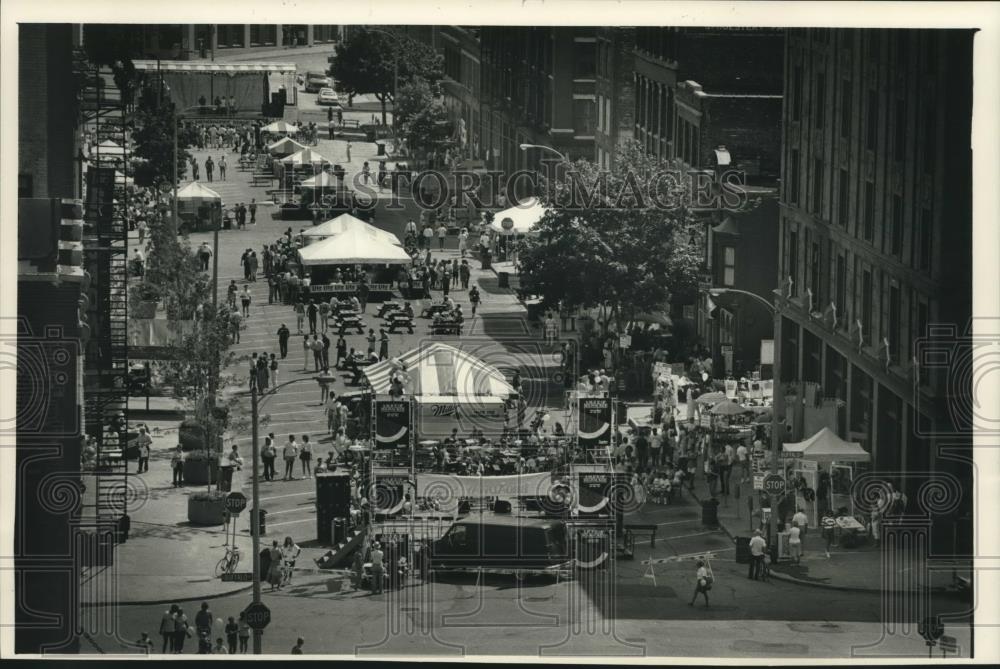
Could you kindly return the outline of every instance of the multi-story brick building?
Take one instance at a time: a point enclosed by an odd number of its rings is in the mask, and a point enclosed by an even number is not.
[[[333,43],[341,39],[342,27],[337,25],[283,24],[141,24],[133,27],[142,34],[142,46],[146,57],[184,60],[264,47],[289,47]]]
[[[616,149],[622,143],[634,137],[635,124],[634,117],[634,98],[635,28],[610,27],[598,29],[596,77],[597,122],[595,139],[596,149],[595,162],[604,169],[614,169]]]
[[[873,456],[873,468],[891,478],[898,473],[899,484],[912,495],[930,471],[951,471],[965,481],[969,463],[935,450],[942,443],[932,435],[956,433],[954,408],[967,388],[947,383],[961,370],[921,355],[920,340],[932,326],[944,336],[954,359],[971,317],[971,170],[972,32],[949,30],[857,30],[807,29],[788,32],[785,63],[786,98],[783,120],[779,277],[784,284],[779,301],[781,381],[818,383],[823,395],[846,402],[840,435],[861,443]]]

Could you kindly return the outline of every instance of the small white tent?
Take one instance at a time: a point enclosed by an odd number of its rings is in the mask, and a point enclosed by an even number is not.
[[[533,229],[542,219],[548,211],[537,198],[532,197],[517,205],[496,213],[489,227],[497,233],[509,235],[525,235],[531,233]],[[505,228],[503,223],[507,218],[511,222]]]

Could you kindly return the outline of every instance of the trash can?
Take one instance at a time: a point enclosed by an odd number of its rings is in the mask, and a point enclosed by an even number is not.
[[[738,536],[736,539],[736,562],[740,564],[749,564],[751,559],[750,542],[750,537]]]
[[[714,498],[702,502],[702,525],[708,527],[718,527],[718,508],[719,502]]]
[[[259,520],[259,531],[261,536],[266,535],[266,518],[267,512],[264,508],[259,510],[260,515]],[[251,533],[252,531],[253,516],[258,513],[258,509],[251,509],[250,524],[251,522],[250,529]]]
[[[221,474],[219,484],[219,489],[223,492],[231,492],[234,467],[229,466],[227,467],[221,467],[220,470]]]
[[[509,272],[498,272],[498,287],[503,288],[509,288]]]

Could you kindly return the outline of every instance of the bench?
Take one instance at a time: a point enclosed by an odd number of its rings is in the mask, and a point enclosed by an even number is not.
[[[442,304],[433,304],[421,310],[420,317],[423,318],[432,318],[439,313],[446,311],[449,308]]]
[[[409,334],[414,334],[413,320],[407,317],[402,318],[393,318],[388,320],[388,324],[387,331],[394,334],[405,328]]]
[[[345,319],[343,320],[335,321],[335,327],[341,335],[345,334],[347,329],[356,329],[358,334],[364,334],[364,323],[359,319]]]
[[[430,334],[450,334],[461,335],[463,330],[463,321],[453,321],[451,322],[447,322],[431,324],[429,330]]]

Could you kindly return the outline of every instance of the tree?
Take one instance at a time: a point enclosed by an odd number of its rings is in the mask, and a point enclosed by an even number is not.
[[[664,309],[674,290],[689,290],[691,279],[690,249],[681,240],[688,238],[694,222],[686,206],[688,187],[670,168],[647,155],[636,141],[618,147],[615,173],[604,172],[585,159],[573,163],[563,179],[546,181],[546,199],[551,208],[538,226],[538,236],[528,237],[519,256],[522,292],[541,297],[544,307],[600,307],[610,309],[610,319],[622,333],[624,323],[639,313]]]
[[[428,153],[439,148],[448,140],[452,133],[452,124],[442,103],[435,97],[433,87],[426,81],[418,76],[400,87],[395,108],[395,121],[401,135],[410,149],[418,153]]]
[[[178,121],[175,111],[175,106],[164,92],[158,93],[151,84],[143,88],[140,94],[135,116],[136,130],[134,134],[136,145],[135,155],[145,161],[135,173],[135,178],[138,185],[157,187],[164,185],[173,185],[174,135],[174,126]],[[183,179],[190,159],[190,154],[185,148],[193,143],[192,131],[186,126],[179,130],[176,159],[178,179]]]
[[[422,78],[434,87],[443,75],[443,59],[430,47],[397,32],[360,29],[352,32],[337,50],[328,73],[337,81],[340,88],[349,95],[374,94],[381,104],[382,124],[386,123],[386,103],[391,100],[395,103],[393,96],[397,82],[397,66],[399,86],[416,77]]]
[[[86,24],[84,28],[84,51],[92,64],[110,68],[113,73],[113,79],[121,94],[123,103],[130,108],[132,103],[136,79],[133,59],[143,54],[143,34],[132,25],[124,24]]]

